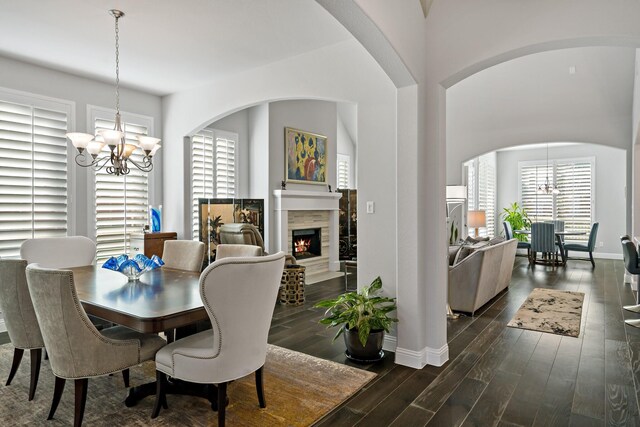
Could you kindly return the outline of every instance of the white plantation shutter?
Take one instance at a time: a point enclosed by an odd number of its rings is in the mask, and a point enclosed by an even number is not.
[[[588,240],[588,233],[590,232],[592,221],[592,162],[588,160],[574,161],[558,161],[556,165],[556,178],[558,187],[560,194],[556,195],[556,219],[565,221],[565,229],[583,231],[587,233],[585,236],[571,236],[570,240]]]
[[[338,154],[337,169],[337,188],[342,189],[349,189],[350,187],[349,176],[350,178],[350,168],[349,170],[350,162],[350,156],[346,155]]]
[[[567,237],[567,240],[587,240],[593,219],[593,178],[594,158],[587,159],[567,159],[551,161],[548,166],[544,163],[537,164],[529,162],[520,162],[521,198],[521,204],[527,209],[530,219],[534,221],[561,220],[565,221],[565,230],[585,231],[588,235]],[[544,185],[548,172],[549,182],[552,186],[555,179],[560,194],[537,194],[538,185]]]
[[[209,129],[204,129],[192,137],[191,155],[192,159],[191,169],[192,183],[192,211],[193,239],[197,241],[199,237],[198,212],[198,198],[232,198],[236,196],[237,182],[236,183],[237,134]]]
[[[95,173],[95,196],[97,259],[98,263],[102,263],[112,256],[118,256],[129,251],[129,243],[128,234],[143,231],[144,226],[148,224],[148,173],[141,171],[129,162],[130,174],[123,176],[110,175],[103,169]],[[131,123],[123,122],[127,142],[137,143],[136,135],[148,135],[148,126]],[[95,121],[95,131],[114,128],[114,120],[98,118]],[[140,163],[145,155],[138,147],[130,157],[135,161]],[[109,154],[109,149],[105,145],[102,154]]]
[[[553,211],[553,194],[541,194],[537,192],[538,186],[544,185],[548,176],[550,185],[553,185],[553,165],[539,164],[520,164],[520,186],[521,204],[526,210],[532,222],[540,222],[554,219]]]
[[[477,173],[476,175],[477,167],[477,162],[474,160],[466,164],[467,168],[467,190],[468,210],[477,210]]]
[[[486,217],[486,226],[478,230],[480,237],[490,236],[494,236],[496,231],[495,225],[496,197],[496,176],[495,153],[490,153],[474,159],[465,164],[467,167],[467,185],[468,199],[467,210],[484,210]],[[475,233],[475,229],[469,229],[468,234],[472,237]]]
[[[62,103],[57,108],[40,108],[36,99],[26,104],[0,101],[0,257],[18,256],[20,246],[25,239],[34,238],[66,236],[68,224],[67,209],[67,144],[65,135],[68,130],[70,106]]]

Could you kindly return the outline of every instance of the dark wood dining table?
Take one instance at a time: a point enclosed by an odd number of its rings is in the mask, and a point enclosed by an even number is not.
[[[199,293],[199,273],[170,269],[162,267],[145,273],[136,281],[129,281],[123,274],[96,266],[86,266],[70,268],[74,275],[74,283],[78,297],[86,313],[93,315],[105,320],[145,333],[158,333],[189,325],[208,318]],[[212,385],[202,385],[172,380],[167,389],[167,393],[194,395],[208,399],[211,403],[212,409],[217,410],[217,388]],[[125,406],[133,406],[144,397],[155,394],[156,382],[152,382],[128,389],[129,394],[125,401]]]
[[[569,236],[577,236],[586,235],[587,233],[583,231],[571,230],[564,231],[555,231],[556,242],[559,248],[562,260],[562,266],[566,265],[567,260],[564,248],[564,237]],[[514,233],[515,234],[531,235],[531,230],[515,230]]]

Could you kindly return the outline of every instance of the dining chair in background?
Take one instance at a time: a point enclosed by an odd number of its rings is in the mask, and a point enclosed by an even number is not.
[[[571,251],[584,252],[588,252],[590,259],[574,258],[580,260],[588,260],[592,263],[592,268],[595,268],[595,262],[593,256],[593,252],[595,249],[597,235],[599,227],[599,223],[594,223],[592,225],[587,244],[573,243],[568,243],[564,245],[565,253],[565,258],[568,257],[568,252]]]
[[[200,278],[200,293],[205,308],[211,320],[213,329],[189,336],[167,345],[156,354],[157,391],[152,418],[157,418],[161,405],[166,406],[165,388],[168,377],[203,384],[217,384],[217,396],[218,426],[224,426],[225,419],[226,392],[228,383],[253,373],[255,377],[259,406],[266,407],[263,389],[263,366],[266,359],[268,334],[275,305],[284,264],[285,254],[281,252],[268,256],[244,258],[228,258],[217,260],[205,269]]]
[[[96,255],[96,244],[92,240],[82,236],[71,236],[67,237],[41,238],[29,239],[22,243],[20,250],[20,257],[28,262],[28,264],[37,263],[42,267],[53,268],[67,268],[91,265],[94,263]]]
[[[232,223],[228,224],[223,224],[220,228],[219,235],[220,233],[220,244],[238,244],[258,246],[264,251],[265,249],[263,239],[257,227],[251,224],[243,223]]]
[[[509,222],[505,221],[504,220],[503,225],[505,234],[505,238],[506,240],[510,240],[515,237],[514,236],[513,230],[511,225]],[[527,249],[527,255],[529,258],[530,254],[531,246],[530,242],[526,242],[520,241],[518,239],[517,248],[518,249]]]
[[[220,244],[216,246],[216,260],[218,260],[230,257],[249,257],[262,256],[263,252],[262,248],[258,246],[241,244]]]
[[[553,257],[555,257],[555,263],[557,263],[557,258],[555,234],[555,225],[552,223],[537,222],[539,223],[532,223],[531,234],[531,255],[529,259],[530,264],[537,262],[537,253],[540,252],[548,263],[554,263]]]
[[[640,274],[640,261],[635,243],[630,240],[621,240],[624,262],[626,271],[635,276],[636,276],[636,280]],[[623,306],[624,309],[631,312],[640,313],[640,291],[637,295],[636,304],[632,305]],[[640,319],[628,319],[624,321],[626,324],[637,328],[640,327]]]
[[[27,282],[35,313],[50,360],[51,368],[55,376],[54,394],[49,414],[47,419],[52,419],[59,403],[67,379],[73,379],[75,383],[75,401],[74,426],[81,426],[83,417],[88,387],[88,378],[106,375],[126,370],[146,360],[153,359],[157,351],[167,343],[156,334],[142,334],[122,326],[118,326],[98,331],[90,321],[81,304],[76,293],[72,271],[43,268],[36,264],[30,264],[26,269]]]
[[[0,259],[0,308],[3,315],[6,328],[11,342],[14,347],[14,353],[11,368],[6,385],[10,385],[21,362],[25,350],[30,350],[31,375],[29,393],[29,401],[33,400],[37,386],[44,343],[33,307],[27,284],[25,271],[27,264],[26,260],[14,259]]]
[[[205,251],[205,246],[203,242],[188,240],[167,240],[164,242],[163,257],[164,264],[163,268],[168,268],[186,271],[201,272]]]

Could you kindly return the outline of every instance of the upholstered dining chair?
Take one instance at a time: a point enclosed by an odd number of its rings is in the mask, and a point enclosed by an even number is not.
[[[157,351],[167,343],[156,334],[142,334],[122,326],[118,326],[98,331],[89,320],[76,294],[72,271],[43,268],[36,264],[30,264],[26,269],[27,282],[34,309],[50,359],[51,368],[55,376],[54,394],[48,418],[52,419],[59,403],[67,379],[73,379],[75,383],[75,403],[74,426],[81,426],[83,417],[88,387],[88,378],[106,375],[122,371],[154,357]]]
[[[200,277],[200,293],[205,308],[211,320],[213,329],[189,336],[168,345],[156,354],[157,392],[152,418],[157,418],[161,405],[166,404],[165,385],[167,376],[196,383],[217,385],[218,426],[224,426],[225,418],[226,391],[228,383],[255,372],[256,389],[260,408],[266,407],[263,389],[262,372],[267,350],[267,339],[284,265],[284,252],[272,255],[246,258],[240,257],[217,260],[206,268]]]
[[[203,242],[188,240],[168,240],[164,242],[163,257],[164,264],[163,268],[168,268],[187,271],[197,272],[201,272],[205,251],[205,246]]]
[[[510,240],[514,238],[514,235],[512,227],[510,223],[504,220],[503,225],[505,234],[505,238],[506,240]],[[527,256],[530,256],[530,252],[531,246],[530,242],[528,242],[518,241],[517,245],[517,249],[527,249]]]
[[[83,236],[73,236],[69,237],[37,238],[27,240],[21,245],[20,256],[29,263],[38,263],[41,267],[54,268],[67,268],[90,265],[93,264],[96,256],[96,244],[91,240]]]
[[[230,257],[249,257],[262,256],[263,250],[261,247],[252,245],[236,244],[219,244],[216,248],[216,260],[218,260]]]
[[[557,262],[557,258],[555,234],[555,225],[552,223],[545,223],[540,222],[536,223],[532,223],[531,234],[531,254],[529,258],[530,263],[535,263],[538,251],[548,258],[552,256],[556,258],[555,262]]]
[[[0,306],[10,340],[14,348],[14,354],[10,372],[6,385],[10,385],[20,365],[25,350],[30,350],[31,376],[29,394],[29,401],[33,400],[37,386],[44,343],[33,307],[27,284],[25,271],[27,264],[26,260],[14,259],[0,259]]]
[[[640,273],[640,260],[638,255],[638,251],[634,242],[627,240],[621,240],[624,262],[626,271],[633,275],[637,278]],[[640,293],[638,293],[636,303],[635,305],[622,306],[625,310],[637,313],[640,313]],[[640,327],[640,319],[628,319],[624,321],[628,326]]]
[[[564,245],[565,253],[565,257],[568,257],[568,252],[571,251],[584,252],[588,252],[589,256],[589,260],[592,264],[592,268],[595,268],[595,262],[593,256],[593,252],[595,248],[598,230],[599,228],[599,223],[594,223],[592,225],[587,244],[573,243],[568,243]],[[582,258],[574,258],[580,260],[588,260]]]

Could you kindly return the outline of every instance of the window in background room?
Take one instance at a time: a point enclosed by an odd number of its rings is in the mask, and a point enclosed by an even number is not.
[[[496,204],[496,152],[483,155],[466,163],[467,168],[468,202],[468,210],[484,210],[486,215],[486,227],[478,230],[481,237],[488,236],[492,237],[496,235],[496,222],[495,218]],[[468,229],[470,237],[475,234],[475,230]]]
[[[95,203],[97,262],[102,263],[112,256],[116,256],[129,252],[129,233],[143,233],[144,226],[148,224],[149,190],[148,172],[143,172],[135,167],[131,167],[130,173],[124,176],[109,175],[104,169],[99,171],[95,172]],[[129,117],[125,114],[121,114],[127,143],[137,144],[137,135],[149,135],[149,130],[152,126],[152,119],[143,117]],[[114,119],[102,117],[115,117],[107,113],[94,118],[95,132],[104,129],[114,129]],[[138,149],[131,155],[131,159],[137,162],[142,162],[143,156],[142,151]],[[109,148],[105,146],[103,150],[108,153]]]
[[[532,221],[561,220],[565,221],[565,229],[587,232],[585,236],[571,236],[570,240],[587,240],[593,219],[593,180],[595,164],[595,158],[588,158],[584,159],[566,159],[550,161],[547,167],[546,162],[519,162],[521,186],[520,191],[520,199],[523,205],[527,210]],[[543,185],[547,178],[547,169],[550,185],[556,184],[560,194],[542,194],[537,192],[538,186]]]
[[[198,198],[232,198],[237,196],[237,162],[237,147],[238,135],[234,133],[211,129],[204,129],[192,137],[191,156],[192,206],[193,240],[199,240],[198,211]]]
[[[338,154],[337,157],[337,188],[342,189],[350,189],[350,155]]]
[[[0,92],[0,257],[18,256],[22,242],[31,238],[58,237],[67,235],[69,221],[68,214],[68,176],[67,153],[68,146],[65,135],[68,131],[73,103],[52,101],[24,95]]]

